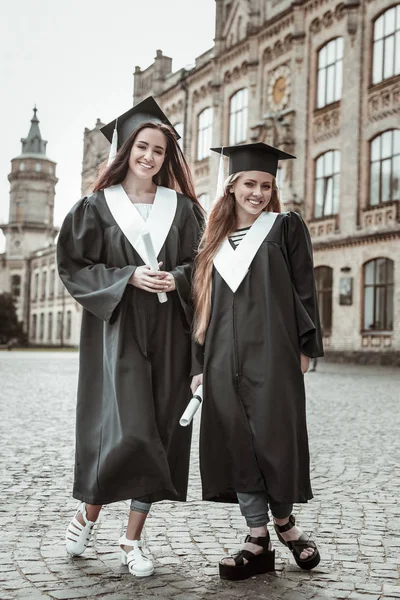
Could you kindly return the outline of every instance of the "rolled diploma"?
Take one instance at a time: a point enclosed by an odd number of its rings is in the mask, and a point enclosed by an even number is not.
[[[195,394],[190,401],[179,422],[181,426],[185,427],[191,423],[194,416],[201,404],[203,399],[203,387],[201,384],[197,389]]]
[[[143,242],[145,247],[148,260],[149,267],[154,271],[160,271],[158,264],[157,257],[156,257],[150,234],[149,232],[143,232],[142,235]],[[164,303],[168,300],[166,292],[157,293],[158,297],[160,303]]]

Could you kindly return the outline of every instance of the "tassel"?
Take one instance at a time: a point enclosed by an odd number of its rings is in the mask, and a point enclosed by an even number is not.
[[[108,166],[112,163],[117,153],[118,145],[118,133],[117,129],[118,119],[117,119],[113,133],[110,151],[109,154],[107,165]]]
[[[224,183],[225,179],[224,166],[224,161],[223,148],[221,148],[221,152],[220,156],[218,172],[217,183],[216,194],[215,201],[222,197],[224,193]]]

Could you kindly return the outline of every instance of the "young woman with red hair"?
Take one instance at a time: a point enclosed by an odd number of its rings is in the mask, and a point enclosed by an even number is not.
[[[303,374],[308,370],[310,358],[323,355],[314,278],[311,243],[307,227],[296,212],[281,213],[278,190],[275,177],[279,160],[295,157],[261,143],[222,149],[230,157],[230,174],[223,192],[211,211],[196,260],[194,283],[195,312],[194,335],[199,347],[199,365],[192,389],[202,382],[204,398],[202,408],[200,446],[200,464],[204,501],[237,502],[250,530],[242,550],[233,557],[223,559],[219,565],[221,578],[237,580],[274,569],[274,556],[267,527],[269,508],[274,518],[274,525],[280,541],[290,548],[298,565],[306,570],[315,567],[320,559],[316,544],[297,528],[292,513],[293,503],[307,502],[312,496],[310,482]]]

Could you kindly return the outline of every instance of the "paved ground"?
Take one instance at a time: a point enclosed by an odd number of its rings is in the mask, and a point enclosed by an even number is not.
[[[298,600],[338,598],[373,600],[400,597],[399,568],[400,538],[399,533],[399,433],[400,371],[386,368],[343,366],[321,363],[317,372],[306,375],[312,460],[312,476],[315,499],[307,505],[296,507],[296,516],[305,530],[315,532],[322,556],[320,567],[311,573],[299,571],[288,551],[276,542],[277,572],[235,584],[220,581],[217,575],[217,562],[223,554],[237,548],[246,531],[237,506],[215,505],[199,501],[200,496],[196,439],[193,448],[190,502],[186,504],[160,503],[154,506],[146,528],[146,541],[156,562],[156,575],[142,580],[132,578],[120,564],[116,542],[126,522],[128,503],[119,503],[104,509],[94,542],[84,557],[73,559],[66,555],[63,541],[65,530],[76,503],[70,496],[72,482],[75,392],[78,358],[76,353],[20,352],[0,352],[0,498],[1,549],[0,554],[0,600],[51,598],[55,599],[96,598],[105,600],[146,599],[163,600],[240,599]]]

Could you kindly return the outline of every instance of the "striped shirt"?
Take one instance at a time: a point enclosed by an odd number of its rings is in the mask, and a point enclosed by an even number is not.
[[[245,236],[248,231],[249,231],[250,227],[246,227],[246,228],[239,229],[233,233],[228,236],[229,241],[231,245],[235,250],[237,246],[238,246]]]

